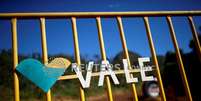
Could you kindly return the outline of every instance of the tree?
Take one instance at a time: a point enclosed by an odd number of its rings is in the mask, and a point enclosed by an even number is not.
[[[164,65],[163,78],[164,85],[166,89],[167,95],[170,94],[174,93],[177,96],[182,96],[185,94],[184,91],[183,83],[181,77],[180,72],[179,74],[179,69],[176,58],[176,54],[173,52],[167,52],[165,57],[166,57]],[[198,80],[197,77],[198,79],[200,72],[201,68],[201,63],[199,60],[193,40],[192,39],[189,43],[189,47],[193,50],[191,52],[183,54],[185,53],[181,52],[182,58],[184,64],[185,70],[188,80],[192,95],[194,100],[195,100],[199,99],[200,95],[198,88],[199,88],[201,84]],[[199,36],[199,40],[201,40],[201,36]],[[171,96],[173,96],[172,94]]]

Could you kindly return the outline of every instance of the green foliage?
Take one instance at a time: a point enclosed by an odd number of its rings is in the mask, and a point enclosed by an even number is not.
[[[182,82],[178,71],[179,71],[175,54],[174,52],[167,52],[165,56],[157,56],[158,61],[161,71],[163,79],[163,83],[167,91],[168,91],[169,87],[174,87],[178,89],[177,91],[181,91],[176,95],[181,95],[183,94],[183,90],[182,83],[178,83],[178,82]],[[5,93],[0,93],[0,98],[1,96],[2,101],[9,101],[13,99],[13,68],[12,51],[10,50],[1,50],[0,55],[0,89]],[[200,69],[195,67],[201,65],[199,60],[196,55],[195,46],[191,40],[189,46],[192,50],[192,52],[188,53],[185,54],[181,51],[184,62],[186,68],[185,69],[187,73],[187,76],[193,78],[191,79],[190,80],[190,85],[194,94],[196,94],[197,90],[196,88],[200,88],[199,87],[195,81],[196,81],[196,73],[199,73]],[[71,80],[57,81],[57,83],[52,87],[53,96],[69,96],[75,99],[78,99],[79,94],[79,90],[80,84],[78,79],[73,79],[75,80]],[[45,95],[41,90],[28,80],[20,75],[19,73],[20,93],[20,95],[22,99],[44,99],[44,95]],[[86,93],[86,96],[94,96],[96,95],[105,93],[106,85],[104,82],[104,87],[98,87],[97,83],[99,79],[98,77],[93,77],[91,81],[91,85],[90,88],[84,89]],[[125,75],[117,75],[119,82],[120,80],[120,85],[115,85],[111,82],[113,91],[119,90],[123,91],[127,91],[131,89],[130,85],[126,83]],[[112,64],[120,64],[120,69],[123,69],[123,66],[122,59],[125,59],[124,54],[121,50],[113,59],[109,59]],[[18,56],[19,60],[19,62],[24,59],[29,58],[33,58],[37,59],[41,61],[41,55],[38,53],[34,53],[31,55],[25,55],[21,54]],[[141,57],[140,55],[131,51],[129,51],[129,55],[130,59],[132,65],[138,65],[138,58]],[[52,58],[59,57],[63,57],[68,59],[72,62],[76,62],[73,56],[61,54],[56,54],[58,55],[50,55],[48,56]],[[137,89],[138,94],[142,94],[142,82],[139,82],[135,84]],[[96,63],[100,63],[101,59],[99,55],[94,55],[94,59]],[[86,64],[89,59],[86,57],[81,57],[81,61]],[[74,74],[70,68],[66,70],[65,75]],[[140,74],[138,73],[134,73],[134,76],[139,78],[140,80]],[[199,38],[201,38],[200,35]],[[190,69],[188,68],[191,67]],[[192,69],[193,66],[194,68]]]

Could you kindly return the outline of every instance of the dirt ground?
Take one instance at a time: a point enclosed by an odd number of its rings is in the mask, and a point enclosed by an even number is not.
[[[113,100],[116,101],[132,101],[133,97],[132,99],[133,95],[132,97],[131,93],[127,92],[114,92],[113,95]],[[86,97],[86,101],[109,101],[107,97],[107,93],[97,96],[94,96]],[[53,101],[80,101],[79,98],[78,96],[78,98],[74,98],[66,96],[54,96],[52,100]],[[141,101],[161,101],[160,98],[160,97],[153,99],[148,98],[144,99],[143,98],[138,96],[138,100]],[[169,99],[168,101],[188,101],[184,98],[186,97],[177,97],[175,100],[171,99],[171,100]],[[44,101],[40,99],[41,100],[37,99],[32,99],[28,100],[22,100],[25,101]]]
[[[132,100],[132,96],[130,94],[121,92],[116,92],[113,94],[114,100],[115,101],[131,101]],[[87,96],[86,101],[108,101],[107,94],[102,94],[104,95],[94,96],[88,97]],[[56,96],[54,97],[54,101],[79,101],[79,99],[73,99],[68,97]]]
[[[131,93],[125,92],[115,92],[114,94],[113,92],[113,97],[114,101],[132,101],[133,98],[132,97]],[[108,101],[107,95],[105,92],[105,94],[97,96],[93,96],[89,97],[86,98],[86,101]],[[54,101],[79,101],[79,99],[74,99],[67,97],[55,96],[54,99]],[[141,98],[139,98],[139,101],[160,101],[159,98],[158,98],[154,100],[147,99],[145,100],[144,98],[144,100]]]

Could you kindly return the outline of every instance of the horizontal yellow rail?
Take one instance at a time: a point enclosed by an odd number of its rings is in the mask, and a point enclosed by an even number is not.
[[[73,75],[65,75],[60,77],[59,80],[63,80],[76,79],[78,78],[76,74],[71,74]],[[124,70],[116,70],[114,71],[116,75],[124,74],[125,73]],[[93,72],[92,75],[92,77],[95,77],[100,75],[100,72]],[[131,72],[130,73],[140,72],[140,69],[133,69],[129,71]],[[151,69],[154,70],[156,69]]]
[[[73,17],[71,16],[78,17],[86,17],[103,16],[165,16],[169,15],[180,16],[189,15],[187,16],[192,15],[201,15],[201,10],[196,10],[198,11],[140,11],[124,12],[48,12],[32,13],[0,13],[0,18],[17,17]]]

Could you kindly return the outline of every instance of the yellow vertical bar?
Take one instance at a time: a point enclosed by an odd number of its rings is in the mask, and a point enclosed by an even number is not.
[[[199,56],[200,62],[201,60],[201,48],[199,40],[197,31],[196,30],[192,16],[188,16],[188,18],[191,29],[193,37],[193,40],[195,44],[197,51],[197,52]]]
[[[16,101],[20,101],[19,88],[19,80],[17,75],[15,71],[15,69],[18,63],[18,53],[17,38],[17,18],[12,18],[11,22],[12,26],[12,44],[13,58],[13,69],[14,83],[14,100]]]
[[[151,52],[153,61],[155,66],[156,66],[156,67],[157,78],[159,82],[159,86],[161,97],[162,95],[161,99],[164,101],[166,101],[166,98],[164,89],[162,80],[159,67],[157,58],[154,45],[152,37],[150,28],[149,21],[148,17],[144,17],[144,21],[146,29],[146,31],[148,39]]]
[[[72,25],[73,33],[74,43],[75,57],[76,61],[78,65],[81,65],[80,55],[79,46],[78,38],[77,31],[76,18],[74,17],[72,17],[71,21],[72,19]],[[80,97],[81,101],[85,101],[85,97],[84,90],[82,86],[78,87],[80,88]]]
[[[179,67],[180,72],[182,79],[185,90],[186,95],[188,99],[188,101],[192,101],[192,99],[191,92],[189,87],[188,82],[185,71],[183,63],[180,52],[177,41],[174,29],[171,18],[170,16],[167,16],[167,20],[169,27],[172,40],[175,48],[177,60]]]
[[[47,64],[48,62],[48,56],[47,49],[46,34],[45,19],[46,18],[40,18],[41,33],[42,48],[42,59],[44,64]],[[51,101],[51,91],[49,90],[46,94],[46,101]]]
[[[121,41],[124,53],[125,58],[128,60],[129,69],[131,69],[131,67],[129,55],[126,41],[125,37],[124,32],[122,21],[120,16],[118,16],[117,19],[119,29],[120,33]],[[134,101],[138,101],[138,98],[135,85],[134,83],[131,84],[132,88],[133,98]]]
[[[105,60],[103,61],[107,60],[106,57],[106,55],[104,43],[102,32],[101,19],[100,17],[96,17],[98,32],[98,33],[100,48],[101,52],[102,60]],[[113,101],[112,91],[109,77],[107,75],[106,77],[106,83],[107,89],[107,93],[109,100],[109,101]]]

